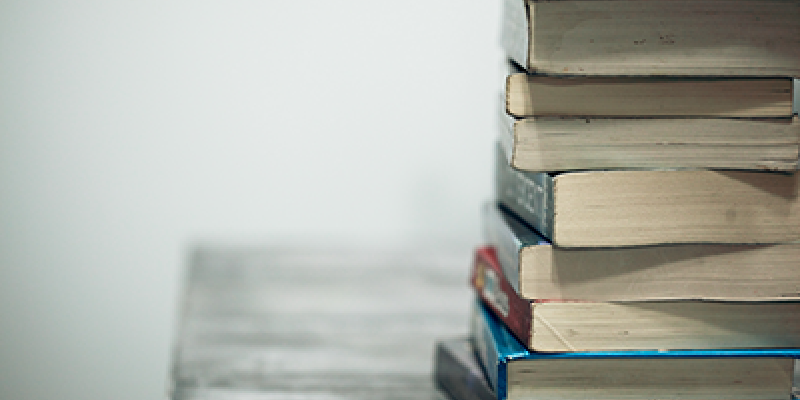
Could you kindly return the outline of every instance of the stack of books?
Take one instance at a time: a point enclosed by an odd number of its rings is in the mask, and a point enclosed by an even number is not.
[[[792,111],[792,77],[800,77],[800,0],[504,0],[503,41],[509,61],[496,154],[495,200],[482,211],[486,245],[476,251],[471,280],[476,296],[469,337],[439,341],[435,353],[434,377],[437,385],[453,399],[539,399],[543,400],[616,399],[791,399],[795,362],[800,354],[800,179],[797,173],[800,123]]]

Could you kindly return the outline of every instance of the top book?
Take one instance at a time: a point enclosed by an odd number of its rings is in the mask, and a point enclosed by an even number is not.
[[[530,73],[621,76],[628,75],[651,76],[800,76],[800,1],[795,0],[528,0],[505,0],[502,41],[507,54]]]

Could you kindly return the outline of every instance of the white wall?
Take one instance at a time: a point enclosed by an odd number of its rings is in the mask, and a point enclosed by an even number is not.
[[[0,3],[0,399],[155,399],[163,397],[176,304],[187,249],[195,240],[260,243],[324,240],[366,244],[442,243],[469,248],[479,240],[478,206],[488,195],[500,58],[496,43],[500,4],[494,1],[474,2],[433,1],[396,3],[363,0],[335,1],[81,1],[11,0]]]
[[[0,2],[0,399],[154,399],[163,397],[181,272],[188,247],[197,240],[260,243],[324,240],[360,244],[445,243],[468,248],[479,240],[479,203],[488,197],[500,54],[496,47],[499,3],[435,1],[397,3],[361,0],[337,1],[71,1],[26,0]]]

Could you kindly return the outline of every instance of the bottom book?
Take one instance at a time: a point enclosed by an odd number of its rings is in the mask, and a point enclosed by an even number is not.
[[[436,387],[452,400],[491,400],[496,399],[495,394],[489,385],[482,370],[475,357],[475,353],[471,342],[466,338],[455,338],[437,341],[434,356],[434,372],[433,377]]]
[[[652,351],[613,351],[554,353],[539,353],[529,351],[477,300],[470,321],[471,334],[478,358],[497,399],[557,400],[664,399],[687,400],[720,399],[735,400],[791,400],[794,359],[800,357],[800,350],[793,349]]]

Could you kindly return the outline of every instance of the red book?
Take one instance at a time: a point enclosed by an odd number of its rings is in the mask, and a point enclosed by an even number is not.
[[[800,301],[758,301],[734,302],[695,300],[596,302],[564,299],[547,299],[527,300],[520,297],[508,282],[492,247],[483,247],[476,250],[471,283],[480,298],[522,344],[532,351],[546,352],[650,350],[727,349],[758,348],[800,348]]]
[[[504,276],[493,247],[481,247],[476,250],[471,279],[471,283],[480,298],[509,329],[513,335],[529,348],[532,313],[531,301],[519,297]]]

